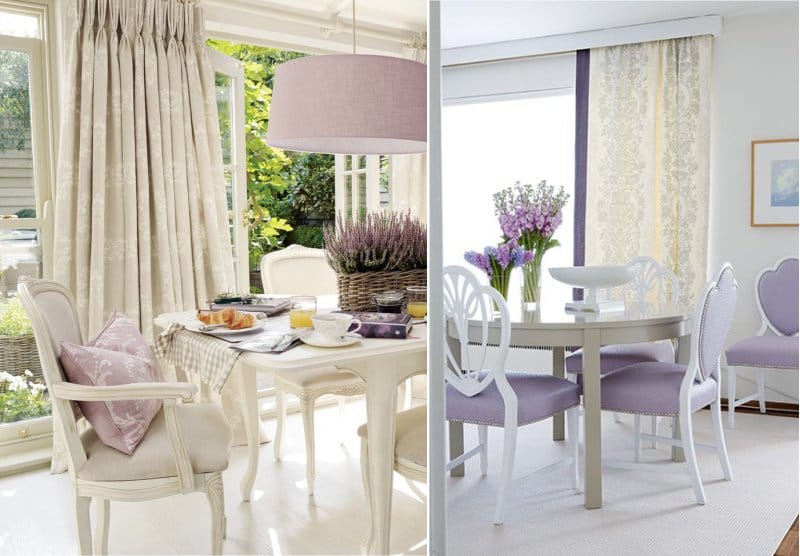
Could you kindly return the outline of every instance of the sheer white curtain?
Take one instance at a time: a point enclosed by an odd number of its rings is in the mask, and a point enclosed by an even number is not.
[[[202,12],[192,0],[140,0],[132,3],[115,0],[69,0],[68,9],[73,25],[69,36],[54,218],[54,277],[74,293],[84,334],[95,334],[112,310],[119,310],[138,322],[146,337],[152,336],[154,316],[163,312],[193,309],[217,293],[234,289],[233,268],[222,165],[222,157],[213,72],[205,53]],[[66,470],[59,437],[54,437],[53,472]]]
[[[393,155],[391,161],[391,187],[392,209],[400,211],[410,211],[412,215],[417,216],[423,224],[427,222],[427,153],[409,155]],[[427,63],[427,45],[425,35],[415,38],[413,45],[404,50],[404,57],[422,63]]]
[[[649,255],[672,269],[681,281],[680,303],[689,309],[705,282],[709,200],[709,109],[712,39],[709,35],[662,41],[592,49],[590,63],[586,220],[586,264],[623,264],[636,255]]]
[[[234,283],[213,72],[205,53],[202,12],[192,0],[141,0],[133,3],[114,0],[71,0],[74,17],[67,67],[54,216],[54,277],[75,294],[84,333],[92,334],[101,327],[108,313],[116,308],[138,322],[148,338],[153,332],[153,317],[161,312],[193,309],[218,292],[233,290]]]

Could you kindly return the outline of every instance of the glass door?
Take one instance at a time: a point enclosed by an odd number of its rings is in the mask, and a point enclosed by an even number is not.
[[[0,456],[9,456],[36,448],[47,449],[51,442],[50,404],[29,322],[16,296],[17,285],[26,277],[37,278],[50,275],[43,262],[48,260],[48,242],[44,239],[49,236],[51,187],[50,156],[46,130],[47,112],[43,47],[37,17],[0,12],[0,20],[13,16],[18,24],[11,28],[0,27]],[[21,36],[10,36],[16,31],[27,31]]]
[[[246,157],[245,142],[244,73],[242,63],[211,48],[206,49],[215,72],[215,82],[223,155],[223,164],[229,220],[229,227],[233,252],[234,270],[237,287],[240,292],[250,292],[247,231],[248,221]]]

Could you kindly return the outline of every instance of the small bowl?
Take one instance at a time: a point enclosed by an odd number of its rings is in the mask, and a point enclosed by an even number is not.
[[[601,265],[597,266],[555,267],[549,269],[550,274],[555,280],[574,287],[591,289],[598,288],[608,288],[618,286],[631,281],[635,275],[635,269],[622,265]]]

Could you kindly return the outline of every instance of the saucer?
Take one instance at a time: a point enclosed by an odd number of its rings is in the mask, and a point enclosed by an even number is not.
[[[188,330],[209,335],[223,335],[227,336],[259,332],[263,327],[263,322],[257,322],[254,326],[243,329],[232,330],[226,327],[216,327],[209,329],[201,329],[199,325],[194,323],[188,323],[184,326]]]
[[[300,338],[305,343],[312,346],[319,347],[328,348],[343,347],[355,344],[362,339],[361,335],[354,333],[346,333],[344,336],[336,338],[325,336],[317,332],[312,332],[306,336]]]

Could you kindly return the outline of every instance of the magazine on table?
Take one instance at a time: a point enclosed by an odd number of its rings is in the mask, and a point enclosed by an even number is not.
[[[411,315],[399,313],[361,312],[347,311],[337,311],[348,314],[361,321],[361,326],[354,322],[349,331],[355,332],[366,338],[388,338],[403,339],[407,338],[413,325]]]
[[[268,316],[272,316],[288,309],[290,305],[290,298],[286,297],[277,297],[273,298],[256,298],[250,303],[237,302],[225,303],[210,303],[210,310],[221,310],[227,308],[232,308],[238,311],[257,312],[261,312]]]
[[[243,341],[228,347],[238,351],[247,351],[261,353],[281,353],[293,348],[302,343],[297,332],[266,331],[254,338]]]

